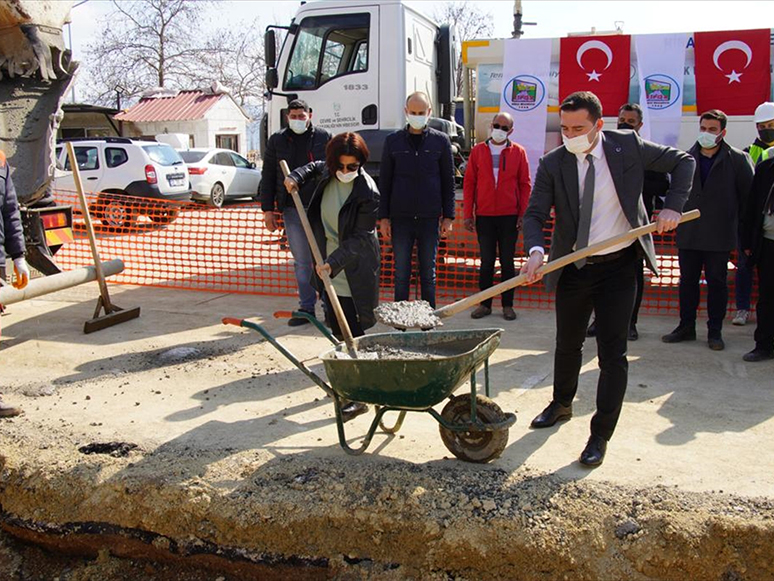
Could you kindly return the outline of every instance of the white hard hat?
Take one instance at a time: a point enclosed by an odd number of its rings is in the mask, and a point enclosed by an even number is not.
[[[774,120],[774,102],[764,102],[757,107],[754,114],[754,122],[759,123]]]

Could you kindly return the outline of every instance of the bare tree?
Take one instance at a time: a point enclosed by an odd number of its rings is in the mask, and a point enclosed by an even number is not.
[[[462,41],[470,40],[478,38],[489,38],[493,33],[494,27],[492,14],[488,12],[484,13],[476,3],[465,0],[448,2],[435,9],[433,16],[437,22],[451,24],[455,26],[457,36]],[[457,96],[461,96],[462,86],[463,64],[460,57],[457,64],[456,77]]]
[[[144,90],[152,86],[175,88],[185,86],[191,74],[191,66],[202,48],[195,46],[200,18],[208,2],[187,0],[111,0],[114,10],[104,22],[100,41],[87,46],[89,69],[87,93],[92,100],[98,102],[111,101],[116,90],[128,97],[136,96]]]
[[[264,81],[265,63],[263,51],[262,27],[257,19],[237,32],[232,29],[221,29],[212,34],[198,54],[189,79],[192,84],[205,85],[215,80],[219,81],[228,88],[235,99],[242,107],[260,100],[264,91]]]

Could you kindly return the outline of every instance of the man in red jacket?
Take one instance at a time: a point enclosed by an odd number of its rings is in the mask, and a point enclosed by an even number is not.
[[[498,249],[502,281],[515,277],[514,258],[520,220],[526,209],[531,190],[531,186],[528,159],[524,148],[508,139],[513,130],[513,119],[509,113],[499,112],[490,125],[491,138],[476,145],[471,152],[464,177],[464,227],[471,232],[476,231],[480,249],[481,265],[479,277],[479,288],[483,290],[493,286],[495,261]],[[509,320],[517,319],[513,304],[514,290],[508,290],[501,295],[504,319]],[[491,314],[492,299],[481,303],[471,314],[471,318],[478,319]]]

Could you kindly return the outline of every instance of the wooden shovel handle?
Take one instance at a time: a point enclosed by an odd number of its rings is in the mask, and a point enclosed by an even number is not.
[[[349,326],[347,320],[329,276],[327,273],[323,272],[320,276],[343,334],[346,346],[351,356],[355,356],[354,340]],[[321,266],[325,263],[315,238],[305,210],[297,189],[293,188],[290,192],[299,216],[315,261],[316,266]],[[289,167],[284,159],[278,162],[286,179],[290,173]]]
[[[658,228],[656,222],[637,228],[581,249],[551,261],[542,266],[541,273],[544,275],[564,267],[578,260],[601,252],[619,244],[650,234]],[[434,314],[440,318],[447,318],[481,302],[528,282],[525,274],[520,274],[519,276],[509,279],[487,289],[436,310]],[[700,212],[697,208],[683,214],[680,219],[680,224],[700,218]]]

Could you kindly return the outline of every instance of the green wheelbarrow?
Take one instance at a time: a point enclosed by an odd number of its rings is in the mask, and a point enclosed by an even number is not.
[[[358,358],[352,358],[347,352],[345,345],[339,341],[316,318],[297,310],[292,316],[306,318],[333,343],[334,348],[320,355],[329,383],[316,374],[282,345],[261,325],[245,320],[224,317],[223,323],[249,328],[259,333],[333,399],[340,446],[350,455],[361,455],[369,446],[378,427],[387,434],[396,434],[401,427],[407,412],[425,412],[438,420],[442,441],[452,454],[464,461],[486,463],[500,456],[507,444],[509,429],[516,421],[516,414],[503,412],[499,406],[489,398],[489,358],[499,345],[502,329],[459,330],[424,332],[395,332],[362,336],[354,340]],[[347,443],[341,409],[347,400],[374,405],[377,412],[359,448],[353,448]],[[486,397],[477,393],[476,370],[483,364]],[[452,393],[469,377],[470,393],[456,396]],[[386,426],[383,420],[386,412],[398,412],[398,418],[392,426]],[[448,402],[440,413],[432,408],[448,398]]]

